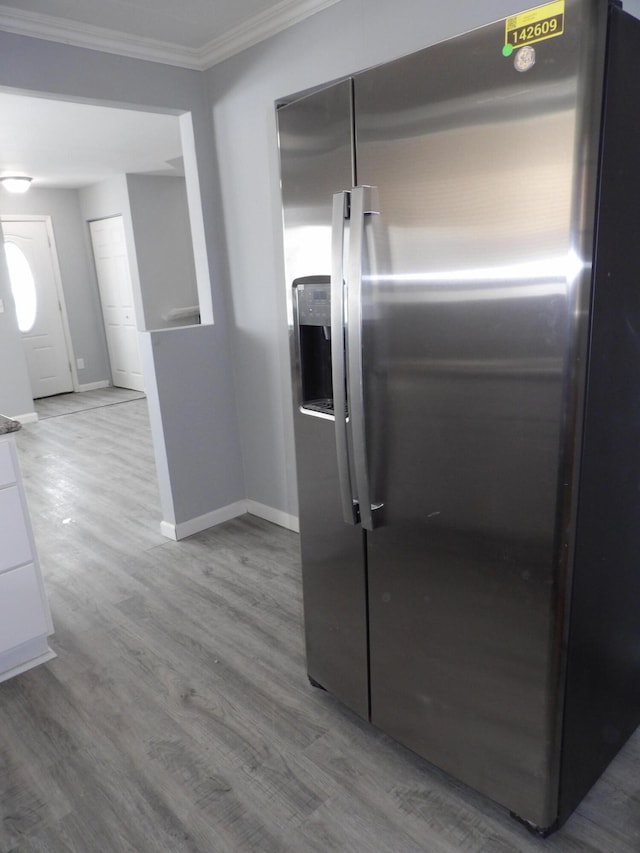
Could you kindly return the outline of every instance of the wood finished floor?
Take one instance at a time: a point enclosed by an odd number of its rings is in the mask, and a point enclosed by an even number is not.
[[[109,387],[80,393],[66,393],[38,399],[34,401],[34,407],[39,419],[46,419],[80,412],[95,408],[117,404],[143,398],[144,393],[128,389],[113,387]]]
[[[297,536],[249,515],[175,544],[163,539],[145,399],[48,419],[23,428],[17,439],[56,630],[53,642],[57,660],[0,685],[0,853],[128,853],[258,851],[356,851],[364,853],[531,853],[542,850],[587,853],[637,853],[640,849],[640,738],[637,732],[562,831],[544,842],[532,837],[500,808],[458,784],[362,722],[307,682],[304,663]]]

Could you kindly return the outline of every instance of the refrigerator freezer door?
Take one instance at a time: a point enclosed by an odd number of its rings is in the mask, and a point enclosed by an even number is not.
[[[589,87],[599,108],[598,85],[585,86],[584,68],[601,46],[592,17],[597,4],[567,0],[563,34],[534,44],[535,60],[523,71],[515,53],[504,56],[505,23],[493,25],[354,78],[358,183],[377,186],[380,215],[370,219],[362,287],[363,353],[369,468],[374,502],[384,504],[382,526],[368,535],[372,722],[431,761],[538,826],[550,826],[557,816],[558,731],[566,577],[560,555],[571,485],[563,486],[574,438],[568,431],[577,409],[576,364],[587,323],[589,246],[580,246],[585,206],[581,180],[594,182],[582,159],[595,151],[585,132],[593,119],[579,93]]]
[[[351,81],[346,81],[279,108],[278,121],[284,213],[284,237],[289,326],[293,370],[294,418],[297,468],[307,666],[309,675],[363,717],[368,717],[368,675],[365,559],[362,528],[345,524],[342,509],[334,420],[332,416],[302,409],[299,331],[295,326],[292,300],[293,284],[307,279],[328,280],[332,270],[331,234],[333,194],[349,189],[353,183]]]

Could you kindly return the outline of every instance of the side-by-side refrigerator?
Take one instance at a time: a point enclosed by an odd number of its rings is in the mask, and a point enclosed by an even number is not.
[[[640,721],[640,74],[640,23],[607,0],[562,0],[512,14],[510,18],[278,103],[286,276],[292,361],[308,677],[396,740],[506,808],[542,834],[563,823]]]

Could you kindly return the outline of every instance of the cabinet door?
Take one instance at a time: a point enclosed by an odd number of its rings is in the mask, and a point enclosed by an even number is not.
[[[16,473],[14,467],[9,444],[6,442],[0,442],[0,487],[11,484],[16,482]]]
[[[22,504],[20,494],[17,486],[11,486],[0,490],[0,540],[2,544],[0,551],[0,573],[33,560],[31,544],[25,520],[25,511]]]
[[[31,564],[0,574],[0,653],[46,634],[49,628],[38,580],[35,566]]]

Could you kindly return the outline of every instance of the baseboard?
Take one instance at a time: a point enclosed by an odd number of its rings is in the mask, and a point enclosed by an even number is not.
[[[77,390],[79,392],[83,392],[97,390],[108,387],[111,387],[111,382],[107,380],[102,380],[97,382],[83,384],[79,384]]]
[[[195,518],[176,524],[165,521],[160,522],[160,534],[171,540],[178,541],[189,536],[248,513],[256,516],[295,532],[299,532],[299,525],[297,517],[254,501],[246,500],[235,503]]]
[[[174,524],[164,521],[164,520],[160,522],[160,531],[163,536],[167,538],[172,540],[177,541],[176,528]]]
[[[56,654],[50,648],[47,641],[47,636],[28,641],[9,652],[0,656],[0,683],[32,668],[55,658]]]
[[[176,524],[162,521],[160,527],[162,535],[170,539],[177,541],[204,530],[230,520],[246,513],[246,501],[239,501],[235,503],[195,518]]]
[[[299,533],[299,521],[297,517],[255,501],[247,500],[246,505],[248,513],[264,519],[285,528]]]
[[[38,413],[34,411],[32,412],[16,416],[12,416],[13,419],[18,421],[22,424],[36,423],[39,419]]]

